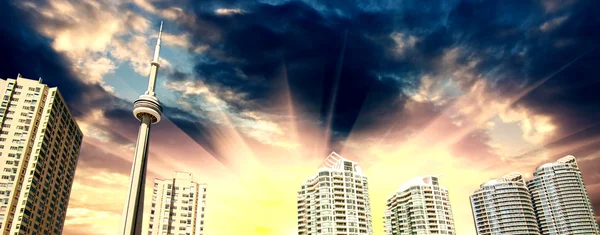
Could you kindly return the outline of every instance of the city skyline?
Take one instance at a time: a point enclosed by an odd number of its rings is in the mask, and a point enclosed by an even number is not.
[[[599,14],[594,13],[600,3],[595,1],[520,0],[516,1],[375,1],[359,0],[348,3],[321,0],[289,1],[86,0],[78,1],[60,0],[24,1],[0,1],[0,21],[12,23],[0,25],[0,48],[7,56],[0,58],[0,78],[42,77],[45,84],[58,88],[84,136],[63,234],[116,234],[131,173],[133,151],[140,123],[131,114],[132,104],[146,89],[154,44],[161,20],[164,24],[160,71],[155,91],[164,108],[163,120],[152,127],[147,179],[172,177],[172,171],[191,172],[197,181],[209,184],[210,205],[206,209],[205,234],[297,234],[297,190],[332,151],[360,165],[369,182],[373,234],[382,235],[386,200],[400,184],[418,176],[445,172],[441,184],[449,190],[456,234],[475,235],[469,197],[484,182],[512,172],[522,172],[524,180],[531,180],[534,167],[570,155],[576,156],[597,219],[600,211],[600,125],[597,70],[600,64],[597,51]],[[152,184],[146,183],[146,198],[152,194]],[[150,200],[145,201],[145,211],[150,211]],[[144,213],[146,224],[150,215]]]

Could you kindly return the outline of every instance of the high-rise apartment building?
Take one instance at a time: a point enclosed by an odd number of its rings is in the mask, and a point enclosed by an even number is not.
[[[367,177],[363,174],[361,169],[357,163],[344,158],[333,151],[318,170],[318,174],[310,178],[302,184],[302,188],[298,192],[298,235],[335,235],[342,234],[346,235],[373,234],[369,195]]]
[[[523,176],[519,173],[513,172],[500,178],[491,180],[481,185],[479,189],[470,196],[472,210],[477,233],[479,235],[496,235],[511,234],[534,235],[540,235],[530,195]]]
[[[15,79],[0,79],[0,93],[2,97],[0,108],[0,164],[3,169],[0,180],[0,229],[2,235],[61,234],[63,227],[83,135],[57,88],[50,88],[37,80],[24,79],[20,75]]]
[[[438,176],[425,176],[415,178],[402,185],[387,201],[387,207],[384,218],[385,234],[390,235],[414,235],[437,234],[456,234],[454,225],[453,216],[449,200],[449,194],[447,188],[440,186]]]
[[[533,175],[533,179],[527,182],[528,187],[532,196],[533,204],[541,233],[544,235],[562,235],[566,234],[577,235],[593,235],[600,234],[589,197],[576,161],[575,157],[569,155],[551,163],[547,163],[542,165],[537,168]]]
[[[204,224],[206,201],[206,184],[200,184],[193,181],[192,173],[175,172],[173,179],[169,179],[165,180],[155,179],[152,200],[152,208],[150,212],[149,235],[200,235],[204,234]]]

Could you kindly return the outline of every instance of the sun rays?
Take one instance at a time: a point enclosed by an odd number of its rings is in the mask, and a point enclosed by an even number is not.
[[[143,83],[144,56],[149,23],[164,17],[174,28],[165,46],[167,63],[159,72],[158,96],[166,107],[162,122],[152,127],[147,187],[153,178],[169,178],[174,170],[193,173],[195,181],[208,184],[206,234],[296,234],[296,192],[304,180],[314,175],[325,157],[333,150],[360,164],[369,179],[373,224],[376,235],[383,234],[382,218],[386,200],[403,182],[416,176],[446,172],[439,180],[449,189],[458,235],[474,234],[468,197],[484,181],[518,169],[527,175],[536,164],[576,152],[590,164],[597,160],[599,139],[594,118],[596,106],[573,98],[581,87],[596,85],[593,65],[595,34],[572,34],[590,31],[575,19],[586,14],[572,14],[559,20],[573,29],[567,32],[558,25],[547,27],[550,15],[527,16],[531,29],[524,30],[523,25],[478,15],[473,9],[487,9],[485,3],[465,2],[432,7],[421,13],[418,1],[379,12],[366,11],[358,6],[328,12],[312,4],[288,3],[274,4],[260,3],[227,7],[215,3],[214,10],[190,1],[167,1],[158,5],[146,0],[137,0],[130,4],[140,9],[112,8],[80,8],[78,3],[65,12],[31,6],[27,9],[41,18],[33,21],[43,35],[59,38],[53,45],[60,53],[78,55],[63,65],[72,70],[46,69],[60,72],[53,75],[63,90],[62,71],[73,72],[84,85],[72,89],[81,100],[72,99],[70,105],[92,110],[72,110],[83,114],[78,120],[85,132],[85,153],[80,161],[69,213],[70,234],[82,234],[92,229],[99,233],[114,234],[126,185],[119,185],[128,177],[137,127],[128,99],[142,93],[134,84]],[[571,97],[558,112],[542,93]],[[89,46],[71,32],[89,32],[84,38],[100,36]],[[8,48],[16,58],[45,57]],[[106,93],[85,93],[99,83]],[[72,13],[83,20],[76,22],[66,16]],[[87,19],[87,10],[101,18]],[[463,13],[477,18],[466,23]],[[598,177],[591,181],[598,192]],[[563,111],[578,118],[563,117]],[[97,94],[109,96],[107,103]],[[94,29],[108,28],[106,34]],[[59,20],[68,23],[59,27]]]

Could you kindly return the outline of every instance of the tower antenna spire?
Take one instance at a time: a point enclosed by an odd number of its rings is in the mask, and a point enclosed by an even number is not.
[[[163,26],[163,21],[161,21],[161,26],[160,24],[159,32],[158,36],[154,53],[153,62],[157,62],[158,63],[160,49],[161,43],[162,32]]]
[[[161,44],[162,30],[163,26],[163,22],[161,20],[161,23],[157,40],[156,44],[153,58],[151,62],[151,71],[150,71],[148,88],[145,94],[154,95],[155,91],[155,87],[157,75],[158,68],[160,67],[159,60],[159,56]]]

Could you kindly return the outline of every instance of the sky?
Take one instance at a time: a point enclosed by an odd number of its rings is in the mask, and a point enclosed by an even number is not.
[[[596,213],[600,216],[600,112],[599,79],[600,1],[586,0],[400,0],[308,0],[304,1],[244,0],[0,0],[0,78],[41,78],[49,85],[58,87],[85,136],[81,150],[63,234],[99,235],[116,233],[124,203],[139,123],[132,115],[132,102],[146,90],[150,63],[160,21],[164,21],[163,44],[156,93],[164,108],[163,119],[151,129],[148,180],[172,177],[175,171],[192,172],[195,181],[208,184],[205,234],[296,234],[296,193],[302,182],[311,177],[332,150],[360,164],[369,181],[374,234],[382,234],[385,202],[401,184],[417,176],[443,173],[439,183],[448,188],[458,235],[475,235],[468,195],[486,181],[516,171],[530,178],[536,167],[570,154],[576,157]],[[153,183],[147,183],[147,196]]]

